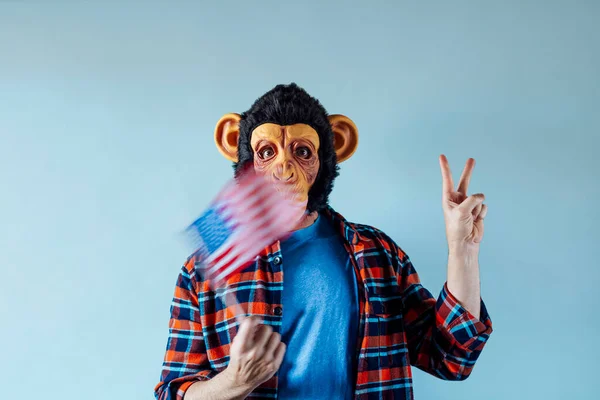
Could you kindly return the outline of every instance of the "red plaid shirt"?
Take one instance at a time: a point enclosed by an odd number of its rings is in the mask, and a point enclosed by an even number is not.
[[[372,227],[350,223],[330,208],[324,214],[338,226],[357,277],[359,300],[359,321],[358,344],[355,355],[357,370],[354,399],[413,399],[411,365],[443,379],[462,380],[469,376],[480,353],[492,331],[492,324],[483,302],[479,321],[462,307],[444,285],[437,300],[421,285],[418,275],[408,257],[387,235]],[[211,379],[229,364],[229,347],[238,327],[233,310],[224,306],[222,294],[214,292],[198,272],[197,266],[201,261],[197,254],[191,256],[183,267],[178,278],[171,310],[169,337],[160,382],[155,388],[155,397],[160,400],[182,400],[185,392],[195,381]],[[246,313],[259,316],[276,331],[280,330],[284,311],[281,302],[281,291],[283,287],[283,259],[278,242],[262,251],[254,264],[228,279],[226,289],[234,293]],[[251,392],[248,398],[277,398],[277,374]]]

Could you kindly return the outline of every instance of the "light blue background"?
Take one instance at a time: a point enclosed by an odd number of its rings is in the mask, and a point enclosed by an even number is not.
[[[496,328],[470,379],[462,383],[444,382],[415,370],[416,399],[597,399],[600,325],[597,314],[600,172],[595,156],[600,145],[600,64],[599,3],[594,1],[428,2],[310,2],[120,2],[0,1],[0,226],[1,397],[59,399],[150,399],[159,375],[167,333],[168,313],[176,276],[188,253],[176,234],[202,210],[233,171],[217,152],[212,141],[213,126],[223,113],[245,111],[255,99],[276,84],[295,81],[323,102],[329,112],[349,115],[360,128],[360,149],[343,167],[332,196],[332,205],[349,219],[382,228],[409,253],[426,286],[437,296],[445,279],[446,248],[440,199],[441,183],[437,155],[448,154],[456,181],[468,156],[477,158],[471,190],[486,193],[489,211],[481,254],[482,292]]]

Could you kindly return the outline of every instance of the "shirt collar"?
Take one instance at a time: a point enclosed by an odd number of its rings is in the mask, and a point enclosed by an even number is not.
[[[352,245],[355,245],[359,243],[359,234],[354,225],[346,220],[342,215],[338,213],[331,207],[327,206],[326,210],[324,211],[324,215],[329,217],[333,222],[335,226],[338,226],[342,235],[347,242]]]

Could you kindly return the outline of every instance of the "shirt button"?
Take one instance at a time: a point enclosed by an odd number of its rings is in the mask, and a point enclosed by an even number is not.
[[[280,265],[282,261],[281,257],[277,256],[278,257],[275,257],[273,261],[275,265]]]
[[[273,313],[278,316],[281,316],[282,314],[282,307],[278,306],[273,309]]]

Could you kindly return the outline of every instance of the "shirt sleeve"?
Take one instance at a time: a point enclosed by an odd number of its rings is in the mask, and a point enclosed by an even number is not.
[[[492,323],[482,299],[481,301],[480,319],[476,318],[458,302],[445,283],[437,300],[422,286],[418,275],[409,258],[400,248],[396,247],[398,258],[398,280],[402,294],[405,330],[411,365],[431,374],[447,380],[464,380],[470,375],[477,360],[492,331]]]
[[[207,352],[200,321],[200,311],[197,292],[194,287],[196,283],[193,258],[182,269],[178,277],[170,310],[169,333],[160,381],[153,390],[157,400],[182,400],[187,389],[194,383],[201,380],[208,380],[218,373],[211,369],[208,361]]]

